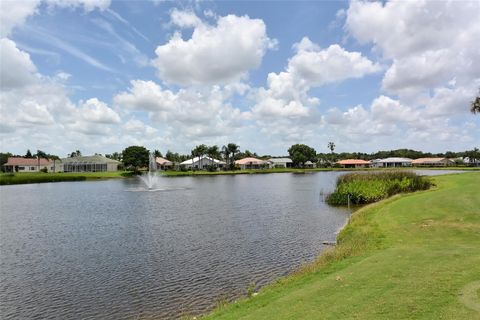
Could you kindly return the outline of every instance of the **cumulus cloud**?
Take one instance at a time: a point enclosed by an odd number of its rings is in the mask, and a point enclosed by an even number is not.
[[[174,138],[178,141],[186,141],[208,137],[218,137],[233,134],[243,123],[249,119],[249,112],[241,112],[238,108],[234,108],[229,101],[232,96],[245,91],[245,86],[238,84],[224,87],[216,86],[201,88],[188,88],[180,89],[176,92],[163,88],[158,84],[152,81],[134,80],[127,92],[121,92],[114,97],[114,105],[118,110],[141,111],[147,112],[151,121],[166,132],[165,139]]]
[[[295,55],[289,59],[286,71],[278,73],[269,73],[267,80],[267,89],[259,88],[257,96],[257,102],[253,109],[254,113],[261,117],[312,117],[312,107],[319,105],[319,99],[308,95],[308,91],[313,87],[318,87],[330,83],[339,82],[351,78],[360,78],[366,75],[377,72],[382,68],[358,52],[350,52],[335,44],[323,49],[305,36],[299,43],[294,44]]]
[[[352,1],[347,12],[345,28],[355,39],[362,43],[372,43],[375,50],[382,54],[384,58],[392,60],[392,64],[386,73],[382,82],[383,89],[391,93],[398,94],[404,98],[412,100],[418,95],[427,93],[437,87],[444,86],[455,77],[458,86],[466,86],[479,79],[480,75],[480,65],[475,62],[480,60],[480,51],[477,46],[480,41],[480,21],[477,16],[480,11],[480,3],[475,1],[458,3],[451,1],[389,1],[385,3],[377,2]]]
[[[0,84],[1,88],[9,88],[20,87],[35,82],[36,78],[35,74],[37,70],[30,58],[29,54],[18,49],[15,42],[7,38],[2,38],[0,41],[0,54],[2,58],[2,68],[0,68]]]
[[[169,41],[165,44],[158,46],[155,51],[157,58],[152,61],[157,70],[159,76],[162,80],[172,83],[184,85],[213,84],[225,84],[237,81],[246,75],[248,71],[259,66],[266,51],[272,44],[272,40],[267,36],[266,27],[263,21],[259,19],[252,19],[247,16],[241,16],[229,15],[217,18],[215,26],[202,21],[192,12],[173,10],[171,14],[172,24],[182,27],[193,27],[194,29],[190,39],[184,40],[180,31],[175,32]]]
[[[69,8],[73,9],[78,8],[83,8],[84,11],[89,12],[96,9],[103,10],[107,9],[110,5],[111,0],[33,0],[26,0],[22,1],[14,0],[2,0],[0,4],[0,36],[4,37],[9,36],[13,28],[22,25],[28,17],[38,12],[38,8],[41,3],[46,3],[50,9],[54,9],[55,7],[64,8]]]

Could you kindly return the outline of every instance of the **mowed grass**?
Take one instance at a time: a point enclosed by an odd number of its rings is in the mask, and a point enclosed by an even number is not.
[[[0,185],[20,184],[35,183],[57,182],[66,181],[75,181],[94,180],[101,179],[122,178],[127,177],[132,175],[132,173],[127,171],[115,171],[113,172],[93,172],[71,173],[45,173],[41,172],[27,173],[6,173],[0,174]]]
[[[205,319],[480,319],[480,173],[473,173],[439,176],[433,178],[437,187],[432,190],[397,196],[363,208],[353,215],[349,224],[339,235],[337,246],[324,254],[314,263],[306,266],[295,274],[265,288],[256,296],[220,307]]]

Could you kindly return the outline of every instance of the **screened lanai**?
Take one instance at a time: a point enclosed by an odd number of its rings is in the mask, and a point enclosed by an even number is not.
[[[98,154],[93,156],[86,156],[74,157],[62,159],[63,164],[64,168],[64,172],[92,172],[113,171],[117,171],[119,162],[115,160],[107,158]]]

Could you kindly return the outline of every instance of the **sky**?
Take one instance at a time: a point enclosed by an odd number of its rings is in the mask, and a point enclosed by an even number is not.
[[[320,152],[328,152],[327,143],[333,141],[337,152],[368,152],[406,148],[432,152],[461,151],[480,146],[480,117],[469,112],[470,103],[480,90],[480,1],[174,1],[46,0],[18,1],[0,0],[0,116],[0,151],[24,154],[27,149],[65,156],[76,149],[86,154],[119,152],[129,145],[142,145],[152,150],[188,153],[197,144],[220,145],[235,142],[243,150],[272,155],[285,155],[292,144],[305,143]]]

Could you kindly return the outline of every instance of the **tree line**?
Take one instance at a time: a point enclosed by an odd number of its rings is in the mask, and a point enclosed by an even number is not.
[[[411,158],[412,159],[430,157],[444,157],[453,159],[469,157],[471,161],[480,160],[480,152],[478,148],[459,152],[446,151],[445,153],[432,153],[409,149],[399,149],[384,151],[378,151],[373,153],[355,152],[347,152],[335,153],[336,146],[334,142],[328,142],[326,147],[330,152],[318,153],[314,148],[304,144],[294,144],[288,149],[286,154],[280,157],[289,157],[292,161],[294,167],[303,167],[307,161],[323,166],[332,166],[336,161],[344,159],[357,159],[370,160],[387,158],[392,157]],[[221,146],[200,144],[194,147],[189,154],[182,154],[168,150],[164,155],[157,149],[151,151],[142,146],[129,146],[122,151],[109,154],[105,154],[106,157],[112,159],[122,162],[125,168],[137,168],[148,167],[149,157],[150,151],[157,157],[162,157],[174,163],[180,163],[189,159],[197,157],[201,158],[205,156],[216,159],[225,161],[227,164],[226,169],[235,170],[235,161],[247,157],[254,157],[260,159],[266,160],[273,157],[270,155],[259,155],[248,150],[242,151],[239,145],[231,143]],[[59,160],[60,156],[49,154],[38,149],[35,154],[28,150],[24,155],[15,155],[8,152],[4,153],[0,152],[0,166],[6,163],[9,157],[18,157],[39,159]],[[68,154],[69,157],[75,157],[83,155],[80,150],[76,150]]]

